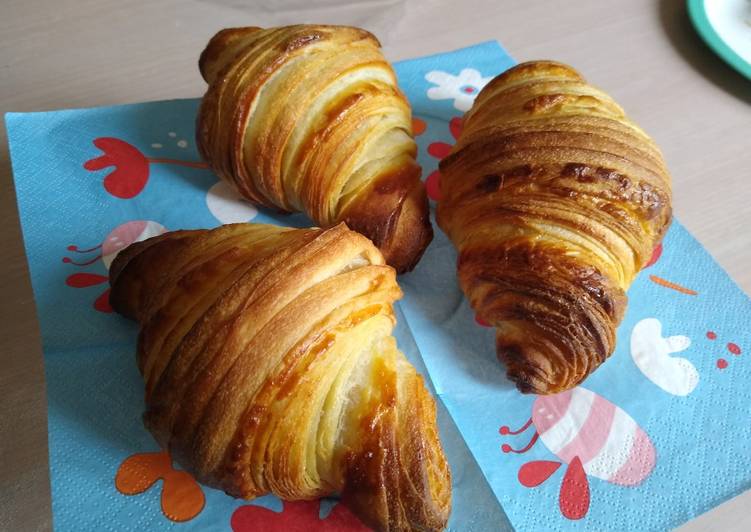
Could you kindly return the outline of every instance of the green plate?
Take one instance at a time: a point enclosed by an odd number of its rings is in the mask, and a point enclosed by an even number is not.
[[[725,39],[712,24],[708,15],[706,5],[710,2],[727,2],[731,0],[688,0],[688,11],[693,24],[700,35],[707,44],[724,60],[747,78],[751,79],[751,64],[740,55],[727,40],[727,35]],[[742,23],[748,24],[748,38],[745,45],[747,48],[751,48],[751,20],[746,20]],[[745,0],[735,0],[736,7]],[[751,19],[751,6],[748,7],[749,19]]]

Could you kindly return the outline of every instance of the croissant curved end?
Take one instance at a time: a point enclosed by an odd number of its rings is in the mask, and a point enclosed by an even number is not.
[[[209,86],[198,111],[196,134],[199,152],[217,174],[249,201],[285,212],[304,211],[319,227],[329,227],[343,221],[372,240],[384,252],[387,262],[401,272],[413,268],[433,235],[427,211],[427,196],[421,182],[408,102],[397,86],[395,73],[382,54],[378,40],[366,30],[347,26],[297,25],[273,28],[235,28],[222,30],[211,39],[199,60],[200,71]]]
[[[241,44],[243,38],[262,29],[258,27],[238,27],[222,29],[213,36],[201,54],[199,60],[199,70],[202,76],[207,83],[211,83],[224,65],[222,58],[229,59],[230,55],[226,52],[233,47]]]
[[[368,193],[363,194],[365,201],[354,204],[340,214],[340,218],[352,229],[370,238],[381,251],[387,263],[399,273],[411,271],[418,262],[434,236],[429,217],[429,206],[423,183],[418,179],[403,179],[403,176],[391,174],[374,181]],[[406,169],[407,172],[419,174],[419,167],[414,166]],[[411,188],[405,189],[405,182]]]
[[[393,236],[382,244],[380,248],[385,258],[386,262],[394,267],[399,274],[410,271],[416,266],[433,237],[433,231],[429,216],[429,207],[423,183],[419,182],[404,199],[394,223]]]

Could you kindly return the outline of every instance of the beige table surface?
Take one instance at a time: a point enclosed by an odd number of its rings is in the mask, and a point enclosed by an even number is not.
[[[261,2],[238,0],[163,2],[96,0],[4,0],[0,5],[0,112],[83,107],[201,95],[204,87],[196,66],[197,57],[209,37],[221,27],[244,25],[275,25],[299,22],[324,22],[360,25],[377,33],[392,61],[447,50],[497,38],[517,60],[553,58],[575,65],[589,80],[609,91],[661,145],[674,178],[674,205],[676,214],[747,293],[751,293],[751,193],[751,83],[720,62],[701,42],[690,25],[683,0],[473,0],[402,1],[398,0],[286,0]],[[18,221],[4,131],[0,128],[0,375],[0,531],[51,528],[46,427],[46,400],[39,334]],[[682,530],[751,530],[751,491],[687,524]]]

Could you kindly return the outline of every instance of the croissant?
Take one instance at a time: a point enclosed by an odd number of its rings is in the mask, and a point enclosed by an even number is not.
[[[626,290],[665,233],[671,221],[671,183],[663,157],[651,138],[632,122],[610,96],[588,84],[575,70],[559,63],[539,61],[520,64],[495,78],[483,89],[463,121],[463,131],[449,155],[440,163],[442,200],[437,207],[437,221],[458,249],[458,279],[476,314],[496,328],[496,351],[508,374],[522,392],[550,394],[573,388],[597,368],[614,350],[616,328],[621,321],[627,301]]]
[[[391,333],[395,320],[391,304],[402,295],[393,272],[371,241],[340,224],[328,229],[291,229],[259,224],[232,224],[215,229],[170,232],[129,246],[117,256],[110,269],[111,303],[116,311],[139,322],[138,365],[145,381],[145,423],[161,445],[200,481],[247,500],[270,492],[286,500],[310,499],[339,493],[344,503],[365,523],[378,530],[443,530],[449,517],[451,490],[450,472],[438,436],[435,405],[420,376],[399,350]]]
[[[427,198],[415,158],[417,148],[412,136],[411,109],[397,86],[394,72],[383,56],[377,39],[363,29],[341,26],[300,25],[265,29],[253,27],[225,29],[213,36],[200,58],[199,67],[208,87],[200,106],[197,124],[197,142],[201,155],[221,178],[252,202],[286,212],[303,211],[320,227],[329,227],[343,221],[372,240],[399,273],[413,269],[432,237]]]

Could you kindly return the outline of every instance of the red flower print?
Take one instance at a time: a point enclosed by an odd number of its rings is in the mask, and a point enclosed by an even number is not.
[[[475,317],[475,322],[479,325],[483,327],[491,327],[491,324],[489,323],[481,317],[477,315]]]
[[[108,282],[108,277],[103,275],[88,273],[74,273],[67,277],[65,282],[67,286],[74,288],[86,288]],[[112,308],[109,302],[109,296],[110,290],[108,288],[98,296],[94,303],[94,308],[98,311],[105,313],[112,313]]]
[[[428,196],[435,201],[441,200],[440,183],[440,170],[436,169],[426,178],[426,188]],[[429,145],[427,150],[430,155],[440,160],[446,157],[451,151],[453,144],[449,144],[444,142],[434,142]],[[462,127],[462,117],[457,116],[451,119],[449,125],[450,132],[455,141],[456,141],[461,133]]]
[[[530,418],[515,431],[507,425],[501,426],[498,432],[504,439],[520,437],[532,428],[532,436],[523,448],[515,448],[507,442],[500,446],[504,454],[519,455],[527,453],[540,441],[559,460],[532,460],[520,466],[517,476],[520,485],[534,489],[547,481],[565,464],[565,471],[559,489],[558,506],[562,516],[570,520],[585,519],[590,507],[591,497],[588,477],[593,477],[617,486],[626,487],[637,486],[650,476],[655,466],[657,457],[654,445],[645,431],[621,408],[591,391],[580,386],[555,395],[538,396],[533,403]],[[561,426],[570,427],[568,431],[555,430]]]
[[[283,502],[283,510],[278,513],[260,506],[252,505],[247,505],[237,508],[231,518],[231,525],[233,532],[365,532],[371,530],[366,527],[342,504],[337,504],[326,518],[319,518],[319,501],[309,501]]]
[[[726,345],[726,350],[736,357],[740,357],[743,351],[737,343],[733,342],[729,342]],[[718,358],[716,362],[716,367],[721,370],[723,370],[727,368],[729,364],[728,360],[724,358]],[[717,334],[713,331],[708,331],[706,334],[706,338],[712,341],[716,340],[718,338]]]
[[[149,178],[150,164],[164,163],[204,169],[209,167],[206,163],[165,158],[154,158],[145,156],[141,151],[129,143],[117,138],[109,137],[101,137],[94,140],[93,144],[102,151],[103,155],[87,161],[83,165],[85,169],[93,172],[110,167],[115,167],[104,179],[104,186],[108,193],[122,199],[130,199],[138,195],[145,187]]]
[[[660,259],[663,249],[663,244],[659,243],[654,249],[650,258],[648,262],[644,266],[644,268],[650,267],[656,263]]]
[[[95,171],[110,167],[115,167],[104,179],[104,188],[113,196],[124,199],[132,198],[139,194],[146,185],[149,175],[149,161],[139,150],[132,145],[120,139],[109,137],[103,137],[93,140],[94,145],[105,153],[99,157],[86,161],[84,168],[90,171]]]

